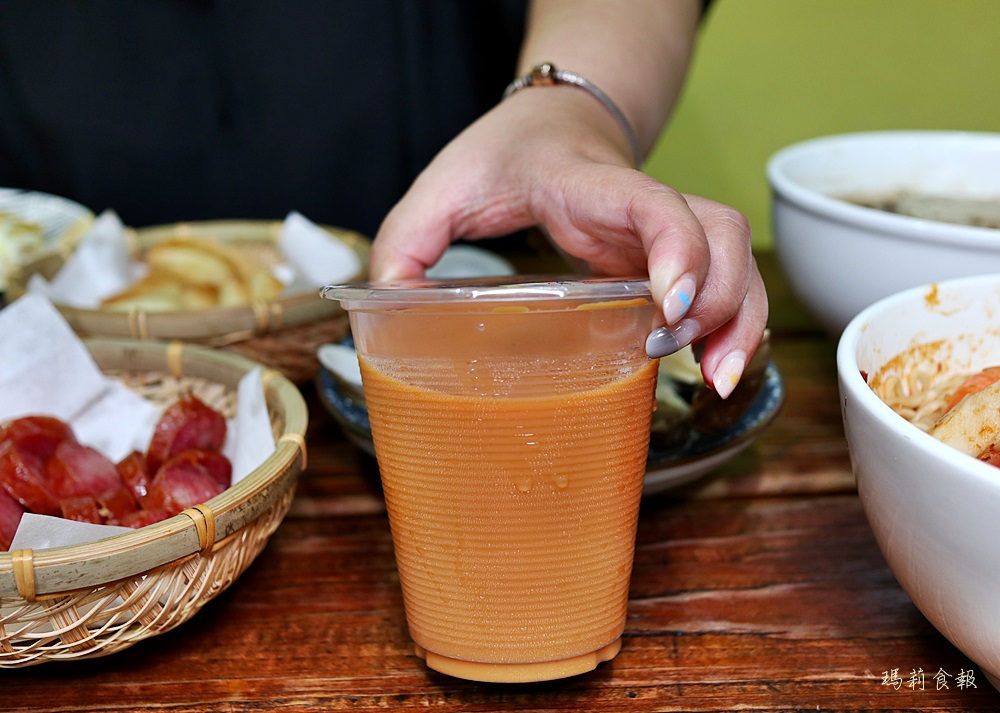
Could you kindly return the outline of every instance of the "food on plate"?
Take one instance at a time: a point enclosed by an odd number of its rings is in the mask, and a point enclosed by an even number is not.
[[[12,214],[0,212],[0,288],[2,288],[4,280],[13,271],[38,255],[45,246],[45,231],[41,225]]]
[[[134,451],[116,464],[97,450],[80,443],[69,426],[55,417],[36,415],[25,416],[0,424],[0,550],[8,550],[23,513],[30,512],[92,523],[139,527],[166,519],[193,505],[205,502],[229,487],[232,481],[232,465],[221,451],[228,430],[224,416],[189,392],[167,407],[160,417],[146,452]]]
[[[706,388],[700,368],[695,359],[691,347],[686,348],[660,359],[655,390],[656,407],[651,424],[651,446],[660,449],[667,449],[681,445],[689,437],[693,401],[696,394]]]
[[[990,447],[1000,443],[1000,382],[991,382],[988,386],[981,380],[975,384],[975,389],[964,396],[952,407],[930,428],[929,433],[940,440],[968,454],[979,457],[987,453]]]
[[[992,465],[1000,466],[1000,366],[990,366],[970,374],[958,374],[936,379],[932,373],[916,370],[907,377],[876,378],[870,382],[877,395],[899,414],[942,442]]]
[[[690,346],[660,359],[656,389],[656,406],[651,429],[651,446],[661,451],[679,447],[697,434],[719,433],[734,426],[747,413],[763,386],[770,361],[770,334],[766,332],[756,352],[746,367],[739,383],[727,399],[722,399],[713,389],[706,387],[700,366]]]
[[[125,290],[103,301],[102,306],[107,309],[123,311],[138,309],[145,311],[172,311],[202,309],[212,307],[242,306],[273,300],[281,292],[283,285],[272,273],[268,266],[215,240],[199,237],[170,238],[154,245],[143,256],[148,269],[146,275]]]
[[[945,412],[949,411],[965,397],[979,392],[1000,380],[1000,367],[994,366],[984,369],[965,378],[959,386],[953,393],[946,407]]]

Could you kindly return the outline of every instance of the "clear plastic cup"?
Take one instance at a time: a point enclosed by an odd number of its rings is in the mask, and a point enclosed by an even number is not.
[[[646,356],[644,344],[656,312],[647,281],[599,279],[566,280],[516,277],[484,281],[426,281],[376,285],[327,286],[322,293],[347,309],[359,358],[377,460],[382,478],[409,630],[417,652],[432,669],[471,680],[507,682],[554,679],[586,672],[617,655],[625,621],[635,536],[653,410],[657,363]]]

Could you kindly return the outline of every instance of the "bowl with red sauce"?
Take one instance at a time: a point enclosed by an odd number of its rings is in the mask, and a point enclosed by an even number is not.
[[[986,275],[931,283],[898,292],[866,308],[846,325],[838,345],[837,364],[844,426],[860,498],[874,537],[898,582],[927,620],[978,666],[996,688],[1000,682],[1000,505],[1000,459],[997,454],[1000,437],[1000,338],[1000,275]]]
[[[812,138],[781,149],[770,158],[766,169],[772,195],[773,232],[776,252],[795,296],[828,332],[838,337],[851,318],[871,303],[904,289],[935,281],[1000,271],[1000,133],[945,131],[873,131]]]

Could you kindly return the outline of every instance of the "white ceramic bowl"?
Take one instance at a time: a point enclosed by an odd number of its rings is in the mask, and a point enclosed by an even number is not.
[[[937,347],[925,350],[925,356],[938,358],[950,369],[967,372],[1000,362],[1000,276],[980,276],[909,289],[884,299],[862,311],[846,326],[838,345],[837,362],[844,425],[862,504],[879,546],[900,585],[924,615],[946,637],[983,670],[995,687],[1000,681],[1000,468],[985,464],[942,443],[899,416],[871,390],[861,374],[874,375],[896,355],[918,344],[946,340]]]
[[[1000,271],[1000,230],[912,217],[854,204],[845,198],[883,198],[904,191],[952,199],[1000,201],[1000,133],[925,131],[882,131],[828,136],[799,143],[780,150],[768,161],[767,174],[771,187],[775,248],[794,294],[828,331],[837,336],[854,315],[877,300],[906,288],[939,280]]]

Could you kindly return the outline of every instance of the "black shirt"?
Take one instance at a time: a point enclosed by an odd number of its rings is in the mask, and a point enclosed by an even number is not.
[[[513,76],[525,18],[523,0],[5,0],[0,3],[0,186],[46,191],[75,199],[97,212],[111,207],[130,225],[222,218],[282,218],[293,209],[315,221],[341,225],[373,236],[382,217],[439,149],[472,121],[495,104]]]

